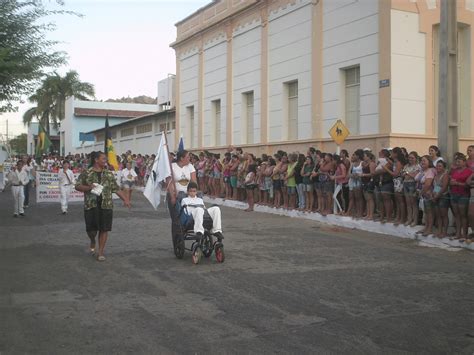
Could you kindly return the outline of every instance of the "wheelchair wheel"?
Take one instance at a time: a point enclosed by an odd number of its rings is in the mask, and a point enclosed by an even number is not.
[[[202,257],[202,250],[200,246],[198,245],[197,245],[193,248],[192,259],[193,264],[198,264],[200,261]]]
[[[178,259],[182,259],[184,257],[185,249],[185,241],[180,238],[176,241],[175,250],[174,248],[175,255]]]
[[[224,246],[221,244],[216,244],[215,248],[215,252],[216,260],[218,263],[223,263],[225,259]]]
[[[205,236],[202,245],[202,250],[204,257],[208,258],[212,255],[213,249],[213,245],[212,237],[210,236]]]

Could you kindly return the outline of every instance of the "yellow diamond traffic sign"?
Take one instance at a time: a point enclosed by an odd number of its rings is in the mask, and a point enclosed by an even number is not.
[[[336,144],[341,145],[344,141],[350,134],[349,130],[347,128],[341,120],[337,120],[337,121],[329,131],[330,136],[332,137]]]

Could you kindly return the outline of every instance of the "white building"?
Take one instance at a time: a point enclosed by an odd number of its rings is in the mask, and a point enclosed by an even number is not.
[[[397,145],[424,152],[430,144],[436,143],[437,116],[438,42],[440,10],[436,0],[215,0],[176,24],[178,36],[172,46],[176,52],[176,103],[177,136],[183,135],[193,149],[222,149],[230,144],[242,146],[257,153],[274,151],[276,147],[304,151],[310,144],[329,151],[335,148],[327,132],[340,118],[352,133],[343,145],[350,150],[368,146],[374,149]],[[474,13],[474,0],[458,1],[458,34],[459,106],[460,148],[464,149],[474,138],[472,103],[474,98],[472,60]]]
[[[110,127],[113,145],[117,154],[122,154],[130,149],[133,153],[148,154],[152,154],[156,153],[159,145],[162,133],[167,132],[168,145],[171,152],[177,148],[175,137],[175,109],[145,115],[132,119],[127,120]],[[94,135],[94,141],[84,143],[81,148],[76,151],[79,153],[89,153],[95,150],[104,150],[105,129],[103,127],[87,133]]]
[[[65,119],[61,122],[60,129],[60,150],[61,154],[76,153],[82,151],[82,147],[85,139],[84,133],[105,127],[105,119],[108,114],[109,120],[109,125],[111,126],[133,118],[159,111],[157,105],[107,102],[87,101],[81,101],[71,97],[66,101],[65,108]]]

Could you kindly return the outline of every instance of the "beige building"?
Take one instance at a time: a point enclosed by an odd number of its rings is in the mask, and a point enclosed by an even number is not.
[[[172,46],[176,52],[176,136],[184,135],[185,147],[193,150],[208,149],[222,150],[229,145],[237,145],[255,153],[270,152],[281,149],[304,151],[309,145],[328,151],[336,149],[327,132],[339,118],[345,123],[351,133],[343,147],[351,150],[366,146],[376,149],[392,146],[403,146],[421,153],[437,141],[438,39],[440,15],[439,2],[435,0],[215,0],[176,24],[178,36]],[[460,149],[464,150],[474,140],[473,97],[474,71],[472,67],[474,0],[458,0],[458,72]]]

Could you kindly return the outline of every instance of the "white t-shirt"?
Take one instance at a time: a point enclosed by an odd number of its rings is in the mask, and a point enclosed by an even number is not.
[[[196,196],[196,197],[193,198],[189,197],[183,198],[181,202],[181,206],[186,205],[188,209],[188,212],[195,208],[205,207],[204,205],[204,201],[200,198]]]
[[[173,177],[175,182],[176,190],[178,192],[182,191],[183,192],[187,192],[187,187],[189,183],[191,180],[191,174],[196,171],[194,167],[191,163],[181,168],[177,163],[173,163],[172,166],[173,173]]]
[[[126,181],[129,182],[133,182],[135,177],[137,177],[137,176],[136,172],[132,169],[130,169],[124,168],[121,172],[121,179],[122,183]]]
[[[73,173],[69,168],[66,173],[65,171],[64,173],[64,169],[61,169],[58,174],[60,187],[61,186],[70,185],[74,185],[76,181]]]

